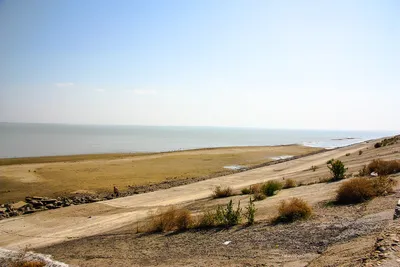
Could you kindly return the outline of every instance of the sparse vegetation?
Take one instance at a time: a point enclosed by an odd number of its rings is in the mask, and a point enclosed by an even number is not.
[[[263,185],[261,189],[262,193],[267,196],[273,196],[278,191],[282,189],[283,185],[278,181],[269,181]]]
[[[350,156],[351,154],[350,153],[346,153],[345,156]]]
[[[253,200],[250,198],[248,206],[246,207],[246,211],[245,216],[247,220],[247,224],[250,225],[254,224],[255,220],[255,214],[257,209],[256,208]]]
[[[213,198],[223,198],[228,197],[233,195],[233,191],[230,187],[226,187],[222,188],[221,186],[217,186],[214,190],[213,194]]]
[[[291,179],[286,179],[283,188],[288,189],[286,188],[291,188],[296,187],[296,184],[295,180]]]
[[[189,210],[185,209],[179,209],[173,206],[165,210],[158,210],[154,215],[150,217],[149,225],[147,231],[150,232],[163,232],[179,230],[185,230],[189,228],[193,223],[193,219],[191,214]]]
[[[361,150],[359,150],[358,153],[358,155],[362,155],[363,151]]]
[[[387,175],[394,174],[400,172],[400,160],[390,160],[388,161],[377,159],[369,163],[367,167],[368,173],[375,172],[379,174],[380,175]]]
[[[251,194],[251,189],[249,188],[243,188],[241,191],[241,193],[245,195],[250,194]]]
[[[400,139],[400,135],[398,135],[390,138],[386,138],[380,142],[378,142],[373,146],[376,148],[384,147],[387,146],[396,144]]]
[[[373,182],[374,192],[375,190],[375,196],[382,196],[394,193],[394,187],[397,183],[395,180],[386,176],[378,176],[380,177],[371,178]]]
[[[279,214],[276,220],[276,222],[283,222],[287,223],[292,222],[297,220],[306,219],[310,217],[312,213],[312,208],[303,200],[299,198],[293,198],[287,201],[282,201],[280,205],[278,210]]]
[[[331,181],[337,181],[341,180],[345,178],[345,174],[347,170],[344,165],[342,161],[333,159],[332,159],[327,162],[327,166],[331,172],[332,176]]]
[[[367,166],[365,165],[363,165],[362,169],[359,170],[358,175],[361,177],[369,175]]]

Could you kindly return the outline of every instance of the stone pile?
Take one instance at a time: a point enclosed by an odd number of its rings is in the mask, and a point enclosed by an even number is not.
[[[102,200],[95,196],[85,195],[79,195],[71,197],[62,197],[54,198],[42,197],[38,196],[26,197],[25,200],[10,204],[0,204],[0,219],[26,214],[29,214],[34,212],[52,209],[57,209],[63,207],[67,207],[72,205],[76,205],[95,202]]]

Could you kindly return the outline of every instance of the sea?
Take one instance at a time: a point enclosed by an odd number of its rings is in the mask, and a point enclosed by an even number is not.
[[[398,134],[397,132],[351,131],[298,130],[250,128],[218,127],[148,126],[85,125],[53,124],[25,123],[0,123],[0,158],[66,155],[101,153],[161,152],[203,148],[238,146],[257,146],[276,145],[299,144],[307,146],[329,148],[341,147],[368,140]]]

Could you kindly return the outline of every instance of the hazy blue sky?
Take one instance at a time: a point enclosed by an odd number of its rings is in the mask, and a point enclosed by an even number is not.
[[[235,126],[278,128],[400,130],[400,1],[375,0],[311,1],[228,1],[214,0],[150,1],[112,1],[0,0],[0,121],[17,122],[49,122],[91,124],[186,125]]]

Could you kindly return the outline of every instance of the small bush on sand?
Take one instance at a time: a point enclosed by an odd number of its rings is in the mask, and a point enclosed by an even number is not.
[[[213,211],[207,211],[201,216],[197,227],[201,228],[205,228],[219,226],[227,226],[225,227],[236,225],[240,223],[242,218],[242,210],[240,207],[240,201],[238,204],[236,210],[233,207],[233,203],[231,199],[226,207],[219,206]]]
[[[229,187],[222,188],[221,186],[217,186],[214,190],[213,194],[213,198],[221,198],[228,197],[233,195],[233,190]]]
[[[150,222],[147,231],[150,232],[163,232],[179,230],[183,230],[187,229],[192,225],[193,221],[190,211],[186,209],[179,209],[175,207],[171,207],[166,210],[161,210],[157,211],[154,215],[150,217]]]
[[[336,202],[340,204],[354,204],[363,202],[369,200],[375,196],[374,186],[372,180],[367,178],[355,178],[345,182],[341,185],[337,191]]]
[[[337,181],[341,180],[345,178],[345,174],[347,170],[342,162],[343,161],[332,159],[327,162],[327,166],[331,172],[332,176],[331,181]]]
[[[250,190],[252,194],[260,193],[262,189],[262,185],[264,184],[258,183],[260,184],[255,184],[250,186]]]
[[[266,196],[262,193],[259,192],[254,194],[253,193],[254,201],[260,201],[266,199]]]
[[[361,150],[359,150],[358,153],[358,155],[362,155],[363,151]]]
[[[310,169],[314,172],[316,171],[318,167],[313,165],[312,165]]]
[[[306,219],[310,217],[312,213],[312,209],[304,200],[297,198],[293,198],[287,201],[282,201],[278,209],[279,215],[276,220],[276,222],[286,222],[284,223],[292,222],[297,220]]]
[[[251,193],[251,189],[249,188],[243,188],[241,191],[242,194],[246,195]]]
[[[376,144],[375,142],[374,148],[379,148],[383,145],[379,142],[377,142]]]
[[[283,188],[288,189],[286,188],[291,188],[296,187],[296,182],[292,179],[286,179]]]
[[[247,220],[247,224],[250,225],[254,224],[255,220],[255,214],[257,209],[256,208],[253,200],[250,198],[248,206],[246,207],[246,211],[245,216]]]
[[[400,172],[400,160],[390,160],[388,161],[377,159],[369,163],[367,167],[369,173],[374,172],[378,173],[380,175],[387,175],[394,174]]]
[[[346,153],[345,156],[350,156],[351,154],[350,153]]]
[[[278,181],[269,181],[263,185],[262,188],[262,192],[267,196],[273,196],[278,191],[282,189],[283,185]]]

